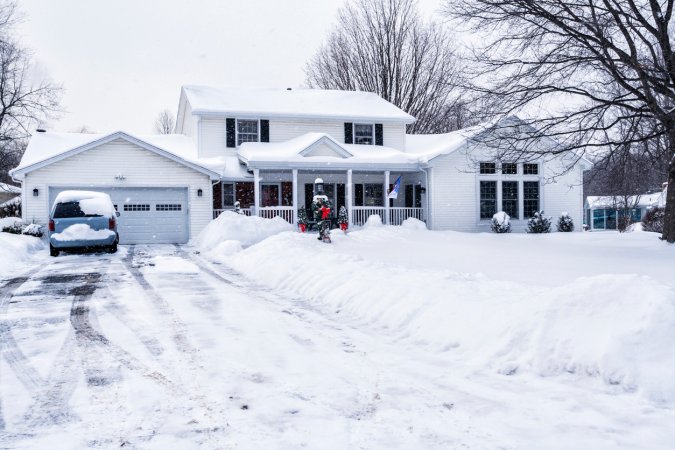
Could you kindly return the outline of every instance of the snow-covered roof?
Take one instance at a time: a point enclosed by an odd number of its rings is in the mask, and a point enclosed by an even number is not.
[[[644,194],[639,196],[629,196],[627,203],[633,207],[647,208],[663,206],[665,205],[665,192],[666,191],[648,194]],[[617,208],[617,205],[622,205],[625,200],[623,196],[588,196],[586,201],[589,209],[606,208]]]
[[[416,119],[379,96],[371,92],[310,89],[294,89],[227,87],[223,88],[189,85],[182,87],[182,92],[192,108],[193,114],[228,114],[236,117],[271,118],[285,118],[330,119],[356,121],[355,120],[412,123]]]
[[[184,135],[134,135],[121,131],[108,134],[64,133],[54,132],[40,132],[33,135],[18,167],[9,172],[14,176],[20,176],[24,173],[81,151],[101,145],[112,140],[120,138],[128,140],[144,147],[159,151],[177,161],[206,171],[212,174],[234,177],[251,177],[234,156],[223,156],[215,158],[199,158],[196,146],[192,139]]]
[[[330,167],[340,169],[351,167],[366,166],[376,168],[380,166],[392,168],[416,170],[418,166],[418,156],[387,147],[374,145],[343,144],[338,142],[327,133],[307,133],[296,138],[281,143],[245,143],[241,145],[238,152],[241,159],[252,167],[264,167],[286,165],[296,167],[311,166]]]
[[[0,193],[4,192],[7,193],[11,193],[20,194],[21,192],[21,188],[17,186],[11,185],[4,183],[0,183]]]

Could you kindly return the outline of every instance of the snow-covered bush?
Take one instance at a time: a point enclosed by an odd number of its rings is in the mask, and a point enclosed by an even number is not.
[[[644,231],[654,232],[659,233],[663,233],[663,229],[665,216],[665,208],[653,208],[648,211],[642,221],[642,227]]]
[[[511,233],[510,217],[506,212],[500,211],[493,215],[491,222],[491,230],[495,233]]]
[[[307,212],[305,208],[300,208],[298,211],[298,224],[302,224],[307,225],[308,221],[307,214]]]
[[[29,224],[22,228],[22,234],[40,238],[41,237],[43,236],[43,227],[37,224]]]
[[[22,234],[23,226],[24,225],[20,222],[15,222],[15,223],[8,225],[7,225],[2,228],[2,232],[13,234]]]
[[[20,217],[22,212],[21,209],[21,198],[22,197],[18,196],[0,205],[0,218],[15,217]]]
[[[617,227],[618,231],[622,233],[627,231],[627,230],[632,223],[633,223],[632,218],[628,215],[624,214],[620,214],[617,221]]]
[[[557,232],[570,232],[574,231],[574,224],[572,219],[567,212],[563,212],[558,218],[557,227]]]
[[[535,212],[533,217],[529,219],[527,225],[527,232],[536,234],[541,233],[549,233],[551,226],[551,217],[545,217],[543,211],[538,211],[540,212]]]

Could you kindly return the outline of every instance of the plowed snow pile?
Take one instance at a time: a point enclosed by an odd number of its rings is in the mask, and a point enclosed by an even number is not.
[[[213,256],[253,279],[311,301],[326,312],[347,319],[355,319],[384,334],[421,347],[424,351],[445,352],[455,356],[462,367],[514,376],[524,373],[598,380],[610,392],[637,392],[656,402],[675,405],[675,293],[670,276],[675,272],[675,249],[659,241],[653,233],[558,233],[541,236],[472,234],[428,231],[416,220],[399,227],[372,225],[346,235],[334,230],[331,246],[317,241],[314,234],[284,233],[274,235],[244,250]],[[251,235],[259,238],[258,221],[252,222]],[[243,225],[251,218],[244,218],[235,223]],[[249,243],[257,239],[239,239]]]

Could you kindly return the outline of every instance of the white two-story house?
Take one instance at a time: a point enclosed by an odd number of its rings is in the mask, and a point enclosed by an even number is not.
[[[54,197],[65,189],[99,190],[110,194],[119,213],[120,243],[184,243],[199,233],[209,221],[238,202],[246,213],[269,218],[277,216],[296,224],[299,210],[310,206],[315,178],[322,178],[335,211],[345,205],[351,225],[362,225],[371,214],[380,215],[384,223],[399,225],[410,216],[425,221],[429,228],[465,231],[489,231],[489,219],[500,209],[511,215],[515,230],[523,230],[528,217],[541,208],[553,216],[567,211],[581,227],[583,205],[581,188],[582,172],[590,166],[585,160],[564,155],[548,159],[534,158],[525,162],[495,160],[494,153],[475,138],[492,130],[486,126],[440,135],[406,135],[406,127],[414,118],[373,93],[296,89],[217,88],[187,85],[181,89],[175,134],[142,136],[121,131],[103,135],[41,131],[34,134],[19,166],[10,173],[22,186],[23,220],[46,224]],[[399,176],[401,181],[398,199],[385,198]],[[519,126],[517,118],[501,120],[500,124]],[[547,141],[539,145],[555,145]]]

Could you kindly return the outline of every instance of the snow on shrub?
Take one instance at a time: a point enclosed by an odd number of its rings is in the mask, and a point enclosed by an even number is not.
[[[41,225],[35,224],[29,224],[22,228],[22,234],[40,238],[41,237],[43,236],[43,229]]]
[[[574,224],[572,219],[567,212],[563,212],[558,218],[557,227],[557,232],[570,232],[574,231]]]
[[[374,214],[369,216],[365,224],[364,223],[364,227],[368,228],[373,227],[378,227],[383,225],[382,220],[382,219],[379,214]]]
[[[538,211],[540,212],[535,212],[532,218],[528,219],[527,226],[527,233],[549,233],[551,226],[551,217],[544,216],[544,211]]]
[[[500,211],[493,215],[491,222],[491,230],[495,233],[511,233],[510,217],[506,212]]]
[[[7,233],[14,234],[20,234],[27,235],[39,238],[43,236],[42,226],[35,224],[31,224],[25,225],[20,218],[16,217],[8,217],[6,218],[0,219],[0,231]]]
[[[659,233],[663,233],[663,229],[665,216],[665,208],[654,208],[648,210],[644,217],[642,221],[642,227],[643,231],[654,232]]]
[[[402,222],[401,227],[402,228],[411,230],[422,231],[422,230],[426,231],[427,229],[426,224],[422,221],[412,217],[410,217]]]
[[[278,217],[267,219],[256,216],[248,216],[229,211],[225,211],[217,218],[209,223],[196,239],[195,244],[200,250],[206,253],[220,254],[221,251],[223,256],[228,256],[244,247],[253,245],[275,234],[293,230],[292,226],[282,218]]]

